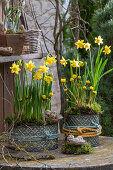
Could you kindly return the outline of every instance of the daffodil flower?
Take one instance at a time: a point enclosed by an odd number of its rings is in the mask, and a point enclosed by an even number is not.
[[[90,81],[88,80],[87,79],[86,84],[90,84]]]
[[[64,92],[67,92],[68,90],[69,89],[64,89]]]
[[[54,94],[51,92],[48,94],[52,97]]]
[[[83,90],[86,90],[86,86],[83,86]]]
[[[61,79],[61,83],[65,83],[66,81],[66,79]]]
[[[46,98],[46,95],[42,95],[42,97],[45,101]]]
[[[70,82],[73,82],[75,80],[72,78],[70,78]]]
[[[27,70],[32,71],[32,69],[34,69],[36,67],[32,61],[30,59],[29,63],[25,63],[25,66]]]
[[[78,40],[77,42],[75,42],[76,47],[77,45],[77,49],[80,48],[82,49],[84,46],[84,40],[80,40],[82,41]]]
[[[87,50],[85,51],[90,50],[90,48],[91,44],[87,43],[86,44],[85,42],[84,47],[84,48]]]
[[[11,73],[15,73],[18,74],[21,69],[18,67],[20,66],[15,63],[14,64],[13,62],[12,67],[10,67],[11,71]]]
[[[79,81],[81,78],[81,76],[78,76]]]
[[[84,64],[82,61],[79,61],[79,65],[82,67]]]
[[[78,76],[74,74],[72,75],[73,79],[76,79],[77,77]]]
[[[80,61],[77,61],[73,60],[72,62],[71,60],[72,66],[72,67],[76,68],[74,67],[80,67],[79,62]]]
[[[33,76],[35,80],[36,79],[40,80],[42,78],[42,74],[39,73],[41,72],[37,72],[37,73]]]
[[[95,43],[99,44],[97,45],[103,44],[103,38],[102,40],[101,36],[97,36],[99,37],[95,37]]]
[[[89,88],[90,90],[94,90],[94,87],[90,86]]]
[[[44,79],[48,84],[51,82],[53,82],[53,78],[49,76],[45,76]]]
[[[56,57],[50,57],[48,54],[46,61],[45,59],[44,65],[50,65],[51,67],[52,64],[57,62]]]
[[[37,71],[44,73],[48,72],[49,68],[44,65],[45,66],[40,66],[40,69]]]
[[[61,61],[60,59],[60,63],[65,66],[66,66],[67,62],[64,58],[63,56]]]
[[[94,94],[97,94],[97,91],[93,91]]]
[[[110,53],[111,51],[110,47],[111,49],[111,46],[107,46],[106,44],[104,51],[102,51],[106,54],[105,55]]]

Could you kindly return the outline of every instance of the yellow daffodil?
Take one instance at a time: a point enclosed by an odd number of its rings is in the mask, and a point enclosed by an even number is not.
[[[75,42],[76,47],[77,45],[77,49],[80,48],[82,49],[84,46],[84,40],[80,40],[82,41],[78,40],[77,42]]]
[[[78,76],[79,81],[81,78],[81,76]]]
[[[30,59],[29,63],[25,63],[25,66],[27,70],[32,71],[32,69],[34,69],[36,67],[32,61]]]
[[[56,58],[57,56],[53,57],[52,56],[53,63],[56,63],[57,62]]]
[[[97,94],[97,91],[93,91],[94,94]]]
[[[72,66],[72,67],[76,68],[74,67],[80,67],[79,62],[74,60],[72,62],[71,60]]]
[[[44,65],[50,65],[51,67],[52,64],[57,62],[56,57],[50,57],[48,54],[46,61],[45,59]]]
[[[86,90],[86,86],[83,86],[83,89]]]
[[[61,61],[60,59],[60,63],[65,66],[66,66],[67,62],[64,58],[63,56]]]
[[[64,88],[64,92],[67,92],[69,90],[65,89]]]
[[[87,79],[86,84],[90,84],[90,81],[88,80]]]
[[[45,76],[44,79],[47,83],[53,82],[53,78],[49,76]]]
[[[82,67],[84,64],[82,61],[79,61],[79,65]]]
[[[72,78],[70,78],[70,82],[74,81],[74,79]]]
[[[18,65],[21,66],[22,66],[22,60],[20,58],[17,62]]]
[[[49,68],[44,65],[45,66],[40,66],[40,69],[37,71],[44,73],[48,72],[48,70]]]
[[[103,38],[102,40],[101,36],[97,36],[99,37],[95,37],[95,43],[99,44],[97,45],[103,44]]]
[[[94,87],[90,86],[89,88],[90,90],[94,90]]]
[[[42,95],[42,98],[45,99],[46,99],[46,95]]]
[[[51,92],[48,94],[51,96],[55,95]]]
[[[84,46],[84,48],[87,50],[85,51],[90,50],[90,48],[91,44],[89,43],[85,43]]]
[[[76,79],[77,77],[78,76],[74,74],[72,75],[73,79]]]
[[[66,79],[61,79],[61,83],[65,83],[66,81]]]
[[[40,80],[42,78],[42,74],[39,73],[41,72],[37,72],[37,73],[33,76],[35,80],[36,79]]]
[[[67,97],[66,101],[68,102],[69,100]]]
[[[15,63],[14,64],[13,62],[12,67],[10,67],[11,71],[11,73],[15,73],[18,74],[21,69],[18,67],[20,66]]]
[[[110,47],[111,49],[111,46],[107,46],[106,44],[104,51],[102,51],[106,54],[105,55],[110,53],[111,51]]]

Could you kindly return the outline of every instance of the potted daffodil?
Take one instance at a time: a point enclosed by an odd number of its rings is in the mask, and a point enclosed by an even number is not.
[[[56,149],[58,146],[58,122],[59,118],[58,118],[56,113],[51,111],[51,101],[54,94],[53,94],[52,90],[53,78],[53,74],[49,72],[49,67],[47,66],[50,66],[54,63],[56,63],[56,57],[52,57],[48,55],[45,61],[44,60],[44,65],[39,66],[39,68],[37,71],[35,64],[31,61],[22,64],[20,60],[15,63],[14,62],[10,68],[13,75],[14,73],[14,85],[15,85],[13,97],[15,109],[15,113],[12,115],[7,117],[5,120],[8,124],[9,125],[13,125],[13,128],[11,132],[11,142],[17,146],[21,147],[28,151],[41,151],[45,149],[49,150]],[[24,73],[23,78],[23,82],[21,82],[20,76],[20,72],[23,67]],[[28,79],[27,74],[28,70],[32,75],[31,81],[29,83]]]
[[[65,112],[66,118],[63,128],[63,132],[68,135],[68,134],[72,134],[76,136],[81,136],[83,137],[94,146],[98,146],[99,144],[99,136],[101,133],[101,128],[102,128],[99,123],[99,113],[102,113],[101,106],[97,103],[96,98],[98,90],[99,83],[102,77],[107,74],[113,70],[113,68],[105,72],[104,71],[105,66],[107,65],[108,59],[106,55],[110,54],[111,51],[110,46],[105,45],[105,47],[101,47],[101,44],[103,44],[103,39],[99,36],[95,38],[95,42],[98,46],[98,50],[97,55],[92,57],[92,50],[90,49],[91,45],[87,41],[85,44],[84,40],[78,40],[75,44],[77,47],[77,55],[74,60],[67,59],[69,60],[65,60],[65,58],[62,58],[60,62],[64,67],[68,67],[70,72],[69,78],[67,80],[64,76],[61,80],[61,83],[63,87],[65,96],[66,96],[66,100],[68,108]],[[79,58],[78,50],[84,49],[83,48],[88,52],[89,56],[89,63],[80,61]],[[104,53],[105,54],[105,58],[103,58]]]

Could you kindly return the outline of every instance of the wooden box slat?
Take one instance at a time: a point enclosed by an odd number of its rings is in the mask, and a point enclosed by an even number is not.
[[[14,90],[14,80],[13,82],[14,78],[14,74],[11,74],[11,72],[10,68],[12,64],[11,62],[9,63],[5,63],[4,66],[4,84],[5,82],[4,89],[4,117],[8,117],[7,116],[12,114],[14,113],[14,109],[13,100],[12,93]]]
[[[0,2],[0,22],[2,22],[2,2]]]
[[[4,77],[3,70],[4,70],[3,65],[4,64],[0,64],[0,131],[1,133],[4,129],[4,113],[3,115],[4,111],[4,102],[3,98],[4,96],[3,91],[4,93],[4,87],[2,78]]]

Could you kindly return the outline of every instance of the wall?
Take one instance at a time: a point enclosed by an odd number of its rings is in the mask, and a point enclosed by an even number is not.
[[[53,50],[54,41],[53,32],[55,20],[55,13],[54,0],[52,0],[52,4],[49,0],[31,0],[37,17],[37,21],[40,26],[41,29],[45,38],[47,48],[46,49],[43,39],[41,42],[41,51],[48,54],[48,51],[52,54],[54,55],[54,48]],[[61,105],[60,98],[60,91],[58,79],[56,64],[54,64],[51,68],[52,72],[54,72],[54,76],[53,91],[54,95],[52,99],[52,109],[53,111],[57,111],[58,115],[60,112]],[[26,4],[24,10],[26,14],[28,25],[29,29],[35,29],[35,24],[31,13],[29,1],[30,0],[26,0]],[[44,59],[37,59],[33,60],[37,66],[38,69],[39,65],[43,64]],[[48,40],[49,39],[51,40]]]

